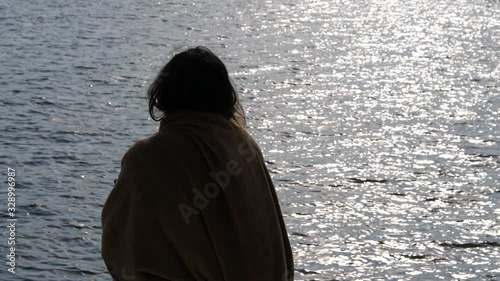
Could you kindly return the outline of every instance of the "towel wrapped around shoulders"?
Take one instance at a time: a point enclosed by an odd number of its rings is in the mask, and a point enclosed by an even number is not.
[[[160,123],[159,132],[131,147],[123,157],[119,177],[102,210],[102,254],[105,264],[114,280],[159,281],[293,281],[294,268],[291,248],[276,192],[258,146],[245,130],[217,114],[201,112],[185,111],[168,114]]]

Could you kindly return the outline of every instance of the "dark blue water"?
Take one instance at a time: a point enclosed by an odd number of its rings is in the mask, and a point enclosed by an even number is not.
[[[248,116],[249,130],[262,147],[278,191],[295,256],[298,280],[500,280],[500,78],[499,58],[500,3],[496,1],[288,1],[148,1],[0,0],[0,124],[1,132],[0,145],[2,226],[7,225],[7,166],[17,170],[16,276],[7,272],[6,258],[2,262],[0,280],[110,280],[100,256],[100,211],[119,171],[121,157],[129,146],[157,130],[157,124],[148,117],[145,89],[174,50],[184,46],[206,45],[223,58],[237,85]],[[7,255],[7,227],[2,227],[0,239],[2,256]]]

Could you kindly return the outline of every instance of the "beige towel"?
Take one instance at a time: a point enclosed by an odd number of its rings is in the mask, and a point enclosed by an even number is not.
[[[292,253],[276,192],[258,146],[244,130],[217,114],[185,111],[168,114],[161,122],[159,132],[131,147],[123,157],[121,171],[115,186],[106,201],[102,213],[102,255],[106,266],[115,280],[156,281],[293,281],[294,269]]]

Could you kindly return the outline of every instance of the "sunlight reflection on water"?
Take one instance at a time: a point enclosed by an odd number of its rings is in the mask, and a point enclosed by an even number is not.
[[[499,41],[500,22],[498,1],[288,1],[220,1],[169,2],[125,1],[63,2],[53,0],[22,5],[14,1],[0,4],[2,32],[0,82],[5,93],[0,97],[2,122],[1,163],[18,167],[22,177],[19,205],[23,236],[20,240],[19,275],[28,280],[108,280],[100,255],[100,211],[119,170],[121,156],[133,142],[154,132],[157,125],[148,119],[144,94],[147,86],[173,49],[186,45],[206,45],[223,57],[239,89],[248,115],[249,130],[263,148],[279,194],[295,255],[297,280],[496,280],[500,278],[499,253],[500,148]]]

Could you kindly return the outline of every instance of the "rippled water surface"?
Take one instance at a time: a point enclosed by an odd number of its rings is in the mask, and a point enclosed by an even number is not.
[[[174,49],[188,45],[207,45],[224,59],[239,89],[248,115],[249,129],[264,151],[278,191],[294,251],[297,280],[500,280],[500,66],[500,4],[497,0],[418,1],[338,1],[298,0],[148,1],[0,0],[0,129],[0,163],[4,172],[7,166],[17,169],[17,276],[8,274],[3,260],[0,280],[110,280],[100,255],[100,211],[118,173],[121,157],[130,145],[156,131],[158,125],[147,117],[145,89]],[[2,257],[7,252],[5,226],[1,232]],[[6,179],[3,183],[1,205],[6,205]]]

